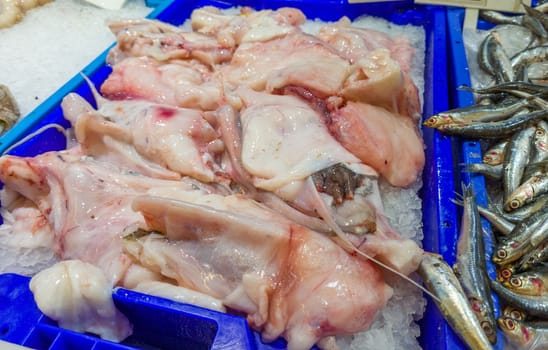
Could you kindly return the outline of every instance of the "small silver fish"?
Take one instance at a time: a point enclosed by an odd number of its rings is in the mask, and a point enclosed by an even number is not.
[[[496,292],[499,297],[511,305],[522,310],[531,316],[544,317],[548,314],[548,296],[536,296],[522,295],[514,292],[504,287],[500,282],[491,280],[491,285],[492,289]]]
[[[479,10],[479,17],[491,23],[498,24],[510,24],[521,25],[521,21],[522,15],[512,16],[505,15],[500,12],[491,10]]]
[[[487,43],[487,48],[486,48],[490,64],[494,70],[493,75],[497,83],[509,82],[515,80],[514,70],[511,63],[510,57],[508,57],[503,46],[501,42],[500,35],[496,29],[490,32],[489,35],[492,35],[493,38],[494,39]]]
[[[495,252],[492,259],[497,265],[501,266],[516,261],[535,247],[530,244],[531,236],[535,231],[535,229],[543,220],[548,211],[548,207],[545,207],[517,224],[508,237],[508,238],[498,244],[495,249]]]
[[[515,81],[511,82],[507,82],[498,84],[482,88],[474,88],[464,85],[458,87],[459,90],[469,91],[478,94],[490,94],[506,92],[511,93],[517,91],[533,94],[544,93],[548,93],[548,86],[539,84],[534,84],[521,81]]]
[[[504,198],[506,203],[508,199],[520,184],[526,166],[528,162],[532,146],[532,141],[536,131],[536,127],[528,127],[518,131],[512,136],[505,149],[503,163],[503,171],[502,175],[503,179]],[[505,207],[505,210],[510,211]]]
[[[509,235],[515,227],[515,223],[511,222],[504,218],[500,211],[490,205],[487,208],[479,205],[477,207],[479,212],[481,216],[488,220],[493,227],[501,234],[505,236]],[[460,200],[452,200],[455,204],[463,206],[463,202]]]
[[[503,140],[505,141],[499,142],[497,143],[488,148],[483,155],[482,159],[483,163],[495,166],[496,165],[502,164],[503,160],[504,150],[508,140]]]
[[[477,56],[478,64],[482,70],[492,76],[495,74],[495,69],[492,65],[490,60],[490,56],[488,48],[489,48],[497,44],[496,38],[492,34],[490,31],[480,44]],[[493,44],[490,43],[493,42]]]
[[[530,163],[536,163],[548,160],[548,122],[542,120],[536,125],[536,129],[533,141],[533,146],[531,150],[531,156]]]
[[[518,111],[523,109],[530,105],[530,99],[522,99],[516,102],[503,103],[496,105],[475,105],[452,109],[435,115],[427,119],[423,123],[423,125],[433,128],[439,128],[445,125],[454,124],[468,124],[478,122],[488,122],[504,120]]]
[[[548,203],[548,195],[543,195],[538,197],[535,201],[529,204],[526,204],[510,212],[504,212],[502,209],[497,211],[506,219],[511,222],[518,223],[537,212],[545,207]]]
[[[429,291],[439,299],[434,301],[444,318],[457,335],[470,349],[485,350],[492,349],[490,342],[483,331],[479,322],[475,316],[460,284],[451,268],[443,259],[441,255],[430,253],[425,253],[417,271],[420,275],[424,283]]]
[[[541,42],[545,42],[548,38],[548,33],[546,29],[541,22],[537,17],[526,14],[525,16],[524,14],[522,21],[522,25],[531,30],[541,41]]]
[[[469,172],[481,174],[494,180],[502,180],[503,168],[502,164],[492,165],[484,163],[472,163],[470,164],[466,164],[462,171]]]
[[[532,176],[514,190],[508,197],[504,205],[504,209],[507,211],[511,211],[519,208],[534,201],[539,197],[548,194],[548,173],[540,173],[540,174]]]
[[[482,217],[486,218],[495,229],[501,234],[505,236],[509,235],[515,227],[515,224],[505,219],[498,211],[483,207],[478,205],[478,209]]]
[[[520,320],[507,316],[503,316],[496,321],[503,332],[511,341],[513,343],[521,349],[546,349],[548,345],[546,342],[546,337],[548,334],[548,322],[542,321],[533,321],[529,322]],[[541,344],[538,343],[539,340],[544,342]]]
[[[543,219],[535,226],[534,231],[530,238],[530,245],[534,247],[536,247],[540,245],[540,244],[548,239],[548,214],[546,215],[545,215]]]
[[[547,61],[548,57],[548,46],[537,46],[522,51],[511,58],[511,64],[514,71],[514,75],[516,78],[523,77],[525,68],[531,63]]]
[[[507,288],[515,292],[520,294],[533,295],[539,296],[548,293],[548,271],[546,268],[533,271],[529,271],[512,275],[509,279],[501,282]]]
[[[536,8],[529,6],[521,1],[522,5],[524,8],[527,15],[536,19],[542,25],[545,30],[548,30],[548,16],[537,8]]]
[[[541,176],[547,173],[548,173],[548,159],[537,162],[531,162],[531,159],[529,162],[526,167],[523,175],[522,182],[524,182],[528,180],[534,176]]]
[[[548,117],[548,110],[541,110],[525,114],[515,115],[507,119],[501,121],[487,122],[481,122],[469,124],[452,124],[442,125],[438,127],[441,132],[450,135],[456,135],[471,138],[502,138],[511,135],[517,131],[528,127],[535,124],[539,121]]]
[[[458,279],[482,328],[486,334],[491,343],[496,343],[496,323],[494,312],[486,270],[486,259],[484,245],[483,233],[481,225],[480,216],[477,206],[475,194],[471,185],[467,186],[463,185],[463,211],[457,247],[456,262],[453,268]]]

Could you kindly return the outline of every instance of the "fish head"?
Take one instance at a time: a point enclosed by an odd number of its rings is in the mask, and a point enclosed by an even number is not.
[[[442,127],[442,126],[454,123],[453,119],[450,115],[441,113],[436,115],[435,115],[427,119],[423,122],[423,125],[427,127],[434,128]]]
[[[506,316],[498,318],[497,322],[499,326],[505,335],[515,343],[522,346],[529,344],[532,340],[534,336],[534,331],[525,325],[520,321]]]
[[[501,160],[501,156],[500,153],[492,151],[485,154],[482,159],[482,162],[489,165],[496,165],[500,164]]]
[[[517,197],[512,198],[505,203],[504,206],[504,210],[509,211],[515,210],[519,208],[523,205],[523,199],[520,198],[516,196]]]
[[[510,305],[507,305],[503,310],[502,314],[515,320],[522,321],[524,321],[527,317],[527,316],[525,312]]]
[[[497,336],[497,330],[496,325],[490,316],[488,311],[490,308],[487,300],[483,300],[479,298],[475,297],[470,297],[469,302],[472,309],[477,318],[484,333],[491,343],[495,343]]]
[[[525,203],[533,194],[527,188],[523,187],[522,188],[515,191],[512,194],[504,204],[504,210],[508,212],[521,208]]]
[[[514,239],[509,239],[502,242],[496,249],[492,257],[493,262],[500,266],[504,265],[507,267],[512,268],[512,272],[514,269],[513,265],[508,265],[521,257],[525,252],[524,246],[524,242]]]
[[[525,294],[534,295],[541,295],[545,289],[543,279],[536,276],[535,276],[533,272],[531,275],[528,275],[523,278],[522,285],[522,290],[523,290]]]
[[[497,249],[494,254],[492,258],[493,262],[500,265],[504,263],[508,257],[509,255],[509,249],[510,248],[505,245],[498,248]]]
[[[497,340],[497,328],[495,324],[488,320],[483,320],[479,323],[483,331],[488,339],[490,343],[494,344]]]
[[[502,282],[505,287],[515,290],[517,290],[524,286],[524,280],[522,276],[514,276],[510,278]]]
[[[546,137],[546,124],[543,125],[543,123],[538,123],[540,124],[537,124],[534,136],[534,141],[535,143],[540,145],[539,149],[540,148],[544,150],[548,150],[546,147],[546,141],[545,143]]]

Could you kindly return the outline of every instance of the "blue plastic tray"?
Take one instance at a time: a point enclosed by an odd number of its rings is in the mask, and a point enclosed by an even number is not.
[[[122,344],[115,344],[93,337],[58,328],[55,323],[39,312],[28,289],[28,278],[9,274],[0,276],[0,339],[39,349],[124,349],[138,348],[190,349],[283,349],[286,343],[281,339],[271,344],[262,344],[259,335],[248,328],[244,319],[137,293],[123,289],[116,289],[113,294],[116,305],[134,325],[135,334]],[[424,115],[428,116],[449,109],[446,27],[446,7],[416,5],[411,1],[392,1],[379,3],[349,4],[345,0],[334,1],[260,0],[228,1],[181,0],[177,1],[165,1],[149,16],[177,25],[187,19],[194,8],[209,5],[224,7],[243,5],[259,9],[287,6],[298,7],[309,17],[332,21],[344,16],[354,18],[366,14],[385,18],[393,23],[420,25],[426,30],[426,59],[424,105]],[[421,194],[423,200],[424,248],[429,251],[440,252],[448,261],[452,262],[457,232],[457,208],[449,199],[454,196],[455,182],[453,147],[452,140],[431,129],[423,129],[426,157]],[[8,152],[21,156],[32,156],[46,151],[63,149],[65,144],[64,135],[55,129],[49,129],[13,148],[17,141],[48,124],[57,123],[68,128],[68,122],[63,118],[60,103],[65,94],[74,91],[92,102],[91,92],[79,74],[69,81],[47,100],[0,139],[0,153]],[[429,301],[425,316],[421,322],[421,344],[424,349],[457,349],[462,347],[433,304]],[[82,71],[98,86],[112,70],[105,64],[106,51]]]
[[[450,104],[451,108],[470,106],[475,103],[473,93],[456,89],[462,85],[471,86],[471,80],[468,65],[463,37],[463,25],[465,14],[464,9],[455,7],[447,7],[448,36],[450,47],[450,84],[449,88]],[[482,163],[482,154],[481,143],[476,140],[467,140],[455,139],[455,159],[459,159],[461,164]],[[483,175],[459,171],[455,172],[457,181],[472,185],[476,193],[478,203],[485,206],[488,204],[486,185],[485,179]],[[487,269],[488,274],[491,279],[496,279],[496,270],[495,265],[491,260],[495,244],[491,226],[487,220],[482,219],[482,229],[487,233],[486,238],[492,238],[486,241]],[[481,30],[487,30],[493,27],[493,24],[480,19],[477,23],[477,28]],[[499,329],[498,336],[498,341],[493,348],[498,349],[502,349],[504,345],[502,340],[503,336]],[[498,296],[493,293],[492,297],[496,312],[494,316],[499,317]],[[531,5],[536,6],[537,1],[533,0]],[[454,256],[455,252],[449,254]]]

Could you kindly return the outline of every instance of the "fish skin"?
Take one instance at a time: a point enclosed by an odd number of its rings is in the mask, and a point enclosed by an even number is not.
[[[496,35],[496,31],[493,30],[489,32],[482,42],[481,42],[479,47],[477,56],[479,65],[484,71],[494,77],[496,74],[497,67],[494,66],[493,58],[494,52],[498,49],[502,49],[502,46]],[[497,82],[500,83],[500,82],[497,78]]]
[[[505,203],[505,211],[511,211],[517,209],[525,205],[533,202],[539,197],[548,194],[548,173],[543,173],[532,176],[523,183],[516,188],[510,195]]]
[[[478,210],[481,216],[488,220],[491,225],[501,234],[504,236],[508,236],[515,227],[515,224],[505,219],[501,213],[497,210],[492,210],[490,205],[489,208],[477,205]],[[463,202],[460,200],[451,200],[456,204],[462,206]]]
[[[482,163],[474,163],[470,164],[466,164],[463,171],[467,172],[478,173],[495,180],[501,180],[502,178],[503,169],[502,164],[493,165]]]
[[[544,45],[542,46],[538,46],[527,49],[515,55],[511,59],[511,64],[514,71],[514,76],[518,78],[524,75],[524,71],[526,66],[532,63],[546,61],[548,58],[548,46]]]
[[[521,309],[527,313],[532,316],[545,317],[548,312],[548,296],[534,296],[522,295],[514,292],[504,287],[501,283],[497,281],[491,280],[491,288],[496,292],[499,297],[515,307]]]
[[[542,42],[545,42],[548,37],[548,33],[546,29],[538,18],[534,16],[528,14],[523,16],[522,25],[527,28],[531,30],[536,36],[542,40]]]
[[[548,195],[543,195],[538,197],[535,201],[529,204],[526,204],[523,206],[510,212],[506,212],[498,210],[505,219],[511,222],[518,223],[522,221],[545,207],[548,203]]]
[[[530,163],[536,163],[548,160],[548,123],[542,119],[536,126],[535,134],[533,140],[533,145],[532,149]]]
[[[505,236],[509,235],[515,227],[515,224],[505,219],[501,214],[496,211],[478,205],[478,210],[483,217],[488,220],[493,227],[496,228],[499,233]]]
[[[494,71],[492,75],[494,76],[497,83],[501,83],[513,81],[515,80],[514,70],[512,66],[510,58],[507,56],[505,51],[500,41],[498,32],[495,30],[493,30],[489,33],[492,34],[494,40],[489,41],[486,48],[489,61]]]
[[[423,123],[423,125],[433,128],[438,128],[450,124],[468,124],[478,122],[489,122],[503,120],[515,113],[531,105],[529,99],[522,99],[512,103],[503,103],[496,105],[480,105],[478,104],[470,106],[452,109],[438,114],[426,119]]]
[[[524,172],[530,156],[532,146],[532,142],[536,129],[535,127],[528,127],[515,133],[511,138],[504,150],[502,182],[503,180],[504,199],[506,204],[508,199],[520,184]]]
[[[514,16],[509,16],[505,15],[500,12],[491,10],[480,10],[479,13],[480,18],[492,23],[497,24],[510,24],[521,25],[521,21],[522,15]]]
[[[497,322],[501,330],[510,341],[519,347],[525,349],[546,349],[546,343],[538,343],[543,341],[542,337],[545,337],[548,333],[548,323],[544,321],[525,321],[506,316],[498,318]]]
[[[431,253],[425,253],[417,271],[421,277],[427,289],[440,300],[434,300],[444,318],[457,335],[470,349],[485,350],[493,349],[491,344],[482,329],[480,324],[471,308],[461,286],[452,269],[443,259],[442,255]]]
[[[530,244],[531,237],[537,225],[541,222],[548,211],[548,207],[545,207],[517,224],[510,234],[507,239],[499,243],[495,248],[495,252],[492,259],[497,265],[501,266],[516,261],[535,247]]]
[[[548,241],[542,243],[526,254],[516,263],[516,267],[518,271],[523,272],[528,271],[536,267],[540,266],[544,267],[546,262],[548,262]]]
[[[545,215],[541,222],[539,222],[538,226],[537,224],[534,231],[530,239],[530,244],[534,247],[536,247],[540,245],[540,244],[548,239],[548,214],[546,215]]]
[[[504,150],[508,141],[504,139],[504,141],[496,143],[496,144],[488,148],[485,152],[482,158],[482,162],[486,164],[493,165],[497,165],[502,164],[503,160]]]
[[[539,84],[534,84],[521,81],[514,81],[497,84],[482,88],[474,88],[464,85],[459,86],[458,89],[461,90],[470,91],[477,94],[489,94],[507,92],[509,93],[517,91],[524,92],[531,94],[548,93],[548,86]]]
[[[529,271],[516,274],[512,275],[509,279],[501,282],[507,288],[519,294],[532,295],[539,296],[548,293],[548,270],[545,268],[533,271]]]
[[[528,319],[529,318],[527,314],[521,310],[510,305],[506,305],[502,311],[502,316],[506,316],[512,318],[516,320],[524,321]]]
[[[471,185],[467,186],[463,185],[463,211],[459,236],[457,246],[456,262],[454,266],[455,273],[471,305],[473,310],[488,338],[491,343],[496,343],[496,323],[486,269],[486,261],[482,227],[478,210],[474,191]]]
[[[518,115],[501,121],[481,123],[467,124],[460,125],[456,124],[443,125],[437,128],[444,134],[459,136],[470,138],[502,138],[511,135],[517,131],[528,127],[535,124],[540,120],[548,118],[548,110],[541,110],[522,115]]]
[[[542,25],[545,30],[548,30],[548,16],[544,13],[536,8],[529,6],[522,1],[521,3],[525,10],[526,14],[538,20],[538,22]]]

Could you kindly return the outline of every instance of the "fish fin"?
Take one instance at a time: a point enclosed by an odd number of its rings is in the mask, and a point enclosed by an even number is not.
[[[476,92],[476,89],[473,88],[469,86],[463,84],[463,85],[458,86],[457,89],[458,90],[463,91]]]
[[[459,199],[452,198],[448,199],[455,204],[459,206],[463,206],[464,204],[462,200],[463,199]]]

